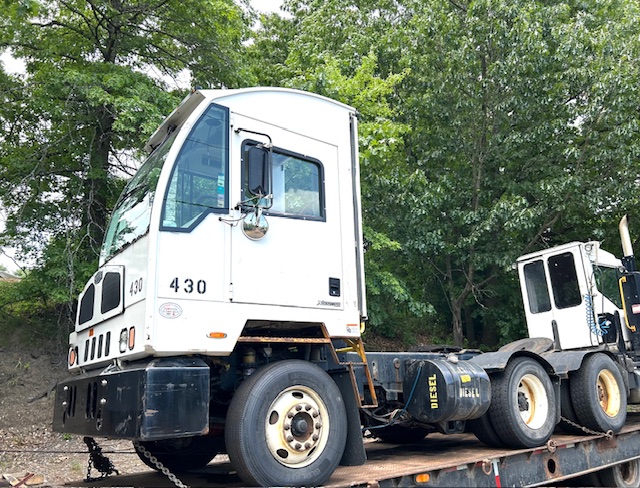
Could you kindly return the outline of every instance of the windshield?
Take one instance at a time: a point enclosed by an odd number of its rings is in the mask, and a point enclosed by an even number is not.
[[[619,274],[617,268],[598,266],[594,266],[594,271],[597,287],[600,292],[620,309],[622,309],[622,302],[619,285]]]
[[[154,151],[143,164],[138,171],[126,186],[118,201],[112,214],[105,238],[101,253],[101,262],[104,263],[124,248],[148,232],[151,214],[151,210],[157,184],[163,164],[178,132],[176,130],[165,142],[162,146]]]

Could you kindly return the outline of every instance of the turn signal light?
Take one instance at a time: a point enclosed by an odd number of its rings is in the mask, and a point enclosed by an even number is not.
[[[129,350],[132,350],[134,348],[135,344],[135,327],[131,327],[129,330],[128,339],[128,344]]]
[[[76,364],[77,360],[77,348],[71,348],[69,349],[68,362],[69,366],[72,366]]]
[[[430,480],[430,474],[428,473],[423,473],[416,475],[415,480],[416,483],[428,483]]]
[[[216,339],[223,339],[227,337],[227,334],[223,332],[211,332],[207,334],[208,339],[209,338]]]

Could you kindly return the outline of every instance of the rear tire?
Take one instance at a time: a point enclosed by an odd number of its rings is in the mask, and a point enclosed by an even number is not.
[[[239,386],[229,406],[225,428],[226,445],[231,462],[241,479],[249,486],[316,486],[324,484],[332,474],[342,458],[346,442],[347,424],[345,407],[340,391],[331,377],[323,370],[307,361],[297,360],[284,360],[260,368]]]
[[[636,459],[631,461],[619,464],[601,471],[598,473],[601,481],[601,486],[608,487],[633,488],[640,488],[640,459]]]
[[[478,418],[466,421],[467,429],[475,435],[481,442],[490,447],[497,448],[503,448],[505,445],[496,432],[488,413],[485,413],[484,415]]]
[[[606,432],[611,429],[615,434],[621,430],[626,420],[627,397],[623,379],[620,370],[612,359],[604,354],[598,353],[587,357],[571,379],[570,386],[572,398],[576,400],[573,404],[579,423],[593,430],[600,432]]]
[[[166,467],[171,471],[176,472],[182,472],[201,468],[207,465],[223,447],[221,438],[217,439],[211,437],[203,436],[201,437],[193,437],[163,440],[159,441],[140,441],[134,444],[134,448],[140,460],[152,469],[159,470],[157,466],[153,464],[149,458],[147,458],[139,448],[137,444],[141,445]]]
[[[570,380],[562,380],[560,388],[561,416],[579,425],[579,421],[574,408],[570,390]],[[564,432],[571,434],[585,434],[580,428],[576,427],[561,419],[559,426]]]
[[[530,448],[545,444],[553,433],[555,426],[557,400],[554,391],[550,378],[542,366],[535,360],[525,357],[517,357],[510,361],[503,373],[491,378],[492,392],[492,400],[488,412],[493,426],[498,436],[508,448]]]

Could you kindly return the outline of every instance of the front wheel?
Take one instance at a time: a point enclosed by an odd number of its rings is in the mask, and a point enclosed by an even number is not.
[[[327,481],[339,463],[345,449],[347,424],[345,407],[339,389],[327,373],[309,362],[298,360],[286,360],[268,365],[259,369],[240,385],[230,404],[225,425],[225,436],[228,453],[232,464],[243,481],[250,485],[269,486],[317,486]]]
[[[491,378],[492,392],[492,398],[488,413],[497,435],[507,447],[516,448],[530,448],[545,444],[553,433],[555,426],[557,401],[550,378],[542,366],[535,360],[525,357],[516,357],[509,363],[504,371]]]
[[[581,366],[570,379],[570,388],[575,412],[581,424],[593,430],[603,432],[611,430],[615,433],[620,431],[626,420],[627,397],[621,372],[614,361],[608,355],[598,353],[587,357]]]

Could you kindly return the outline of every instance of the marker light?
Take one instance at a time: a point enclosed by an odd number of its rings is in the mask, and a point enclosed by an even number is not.
[[[209,338],[216,339],[223,339],[227,337],[227,334],[223,332],[211,332],[207,334],[208,339]]]
[[[428,473],[424,473],[416,475],[415,480],[416,483],[428,483],[430,480],[430,474]]]
[[[128,339],[128,344],[129,350],[132,350],[134,348],[135,342],[135,327],[132,326],[129,330]]]

